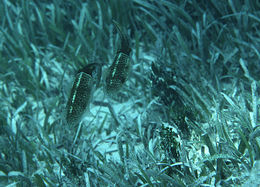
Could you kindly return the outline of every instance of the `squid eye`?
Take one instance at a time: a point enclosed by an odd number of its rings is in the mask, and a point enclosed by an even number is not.
[[[66,109],[66,119],[67,123],[71,125],[75,125],[80,122],[81,118],[88,108],[90,102],[92,97],[93,89],[93,81],[92,77],[88,74],[83,72],[79,72],[76,76],[73,86],[71,90]]]

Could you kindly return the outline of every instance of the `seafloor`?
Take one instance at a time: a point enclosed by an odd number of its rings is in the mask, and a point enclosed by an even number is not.
[[[0,186],[89,186],[168,186],[180,187],[211,186],[234,186],[255,187],[260,186],[260,11],[260,2],[256,0],[99,0],[77,0],[73,1],[51,0],[36,1],[22,0],[1,0],[0,8]]]

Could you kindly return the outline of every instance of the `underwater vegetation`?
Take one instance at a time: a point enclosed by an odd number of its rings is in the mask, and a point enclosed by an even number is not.
[[[260,186],[260,44],[260,5],[259,1],[225,0],[179,1],[161,0],[153,1],[149,0],[47,1],[4,0],[0,5],[0,143],[0,186],[181,186]]]

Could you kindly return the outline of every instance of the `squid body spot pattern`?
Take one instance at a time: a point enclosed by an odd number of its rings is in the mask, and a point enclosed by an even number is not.
[[[79,72],[76,76],[73,86],[71,90],[69,99],[67,104],[66,111],[67,111],[66,116],[66,120],[68,124],[73,125],[79,122],[86,111],[87,110],[92,97],[93,89],[93,78],[88,74],[83,72]]]

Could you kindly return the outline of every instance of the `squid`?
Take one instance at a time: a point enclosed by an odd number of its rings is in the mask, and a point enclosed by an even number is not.
[[[79,123],[82,118],[83,115],[88,111],[90,102],[91,102],[93,93],[96,87],[97,88],[98,86],[100,81],[101,75],[101,66],[97,63],[93,63],[87,65],[83,68],[78,71],[75,78],[73,86],[70,93],[66,108],[66,120],[68,124],[73,125]]]
[[[128,75],[130,67],[130,62],[129,57],[131,50],[128,36],[123,32],[122,31],[118,23],[114,21],[113,22],[120,36],[121,44],[117,52],[113,62],[111,66],[109,67],[105,76],[105,83],[104,88],[105,86],[105,92],[109,95],[115,94],[123,85],[126,82]]]
[[[77,124],[81,121],[82,117],[89,109],[89,105],[92,99],[93,92],[98,88],[100,83],[102,70],[102,64],[92,63],[87,65],[78,71],[75,78],[66,107],[66,120],[68,124],[73,125]],[[113,21],[114,24],[120,36],[121,44],[117,51],[116,55],[112,64],[108,69],[107,73],[105,75],[105,81],[104,85],[105,91],[109,96],[117,92],[123,85],[126,81],[129,73],[130,65],[129,57],[131,50],[128,37],[121,29],[117,22]]]

